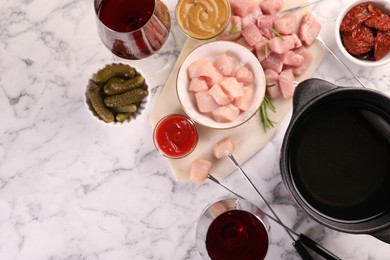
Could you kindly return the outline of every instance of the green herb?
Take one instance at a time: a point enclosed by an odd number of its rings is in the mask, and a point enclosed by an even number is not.
[[[265,96],[263,101],[260,107],[260,118],[262,122],[264,131],[266,132],[269,129],[274,127],[275,122],[274,122],[269,118],[267,110],[270,110],[275,113],[276,112],[276,108],[275,107],[272,103],[269,96]]]
[[[269,54],[268,42],[266,42],[264,46],[264,53],[266,58],[268,58]]]
[[[237,23],[234,23],[232,27],[230,29],[228,33],[229,35],[236,34],[241,32],[241,30],[238,30]]]
[[[284,37],[276,30],[273,28],[271,28],[271,31],[279,38],[284,41]]]

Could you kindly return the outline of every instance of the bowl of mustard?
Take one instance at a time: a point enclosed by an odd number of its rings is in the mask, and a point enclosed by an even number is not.
[[[176,17],[180,28],[188,37],[199,40],[208,40],[216,37],[224,31],[229,22],[231,14],[231,8],[228,0],[179,0],[176,6]]]

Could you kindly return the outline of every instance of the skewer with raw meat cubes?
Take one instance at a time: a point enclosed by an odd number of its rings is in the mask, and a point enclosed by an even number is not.
[[[194,182],[202,182],[206,180],[211,171],[212,166],[212,162],[206,159],[197,159],[193,161],[192,160],[189,179]],[[214,145],[213,148],[213,153],[216,158],[219,159],[226,157],[232,154],[234,149],[233,141],[232,141],[231,137],[225,137]]]

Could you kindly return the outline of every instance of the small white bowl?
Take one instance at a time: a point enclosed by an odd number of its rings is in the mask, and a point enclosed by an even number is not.
[[[236,127],[248,121],[258,110],[264,98],[266,87],[265,77],[263,69],[255,55],[246,48],[239,44],[227,41],[214,41],[202,45],[192,51],[185,59],[179,70],[177,78],[177,95],[183,109],[188,116],[197,123],[203,126],[215,129],[227,129]],[[217,122],[208,114],[203,114],[198,111],[194,95],[188,88],[190,81],[188,74],[188,66],[194,62],[202,58],[208,58],[211,60],[224,53],[226,53],[237,58],[238,65],[246,65],[253,71],[254,75],[255,92],[252,103],[247,111],[241,112],[237,119],[231,122]]]
[[[91,76],[93,77],[90,78],[85,90],[84,99],[86,105],[88,109],[91,114],[97,121],[106,125],[119,126],[125,125],[136,119],[137,117],[141,115],[142,112],[145,108],[150,99],[150,93],[149,84],[146,77],[144,75],[139,69],[134,66],[129,64],[117,63],[111,63],[113,64],[109,64],[98,70],[104,69],[113,65],[119,64],[124,65],[128,65],[134,68],[136,72],[136,75],[140,75],[144,77],[145,78],[145,82],[142,86],[141,88],[149,92],[147,96],[143,98],[143,99],[137,106],[137,111],[131,114],[131,116],[127,119],[121,122],[117,121],[107,123],[101,118],[97,114],[92,106],[90,98],[88,93],[90,85],[89,81],[92,81],[96,83],[95,81],[96,77],[96,73]],[[103,97],[107,96],[102,93]]]
[[[385,55],[382,59],[378,61],[374,61],[362,60],[355,57],[347,52],[343,45],[339,29],[342,21],[345,16],[348,12],[350,10],[355,6],[362,3],[367,2],[372,2],[373,6],[379,8],[383,12],[390,15],[390,1],[386,0],[353,0],[346,5],[339,14],[336,21],[335,28],[335,36],[336,42],[343,55],[349,60],[354,63],[361,66],[371,67],[384,65],[390,62],[390,52]]]

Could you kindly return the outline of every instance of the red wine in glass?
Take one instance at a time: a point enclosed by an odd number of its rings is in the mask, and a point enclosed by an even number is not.
[[[243,199],[228,197],[212,203],[204,209],[198,221],[196,231],[196,237],[197,247],[200,254],[204,259],[221,260],[239,259],[242,260],[263,260],[267,255],[269,244],[269,223],[264,213],[255,205]]]
[[[223,213],[216,218],[211,224],[208,230],[206,238],[206,248],[211,259],[232,260],[236,259],[245,260],[260,260],[265,258],[268,248],[268,234],[266,229],[262,222],[257,217],[250,213],[242,210],[232,210]]]
[[[115,55],[121,58],[131,60],[139,60],[150,56],[160,50],[169,37],[171,24],[169,11],[166,5],[159,0],[145,0],[141,1],[135,0],[95,0],[94,2],[97,21],[98,32],[101,39],[105,46]]]

